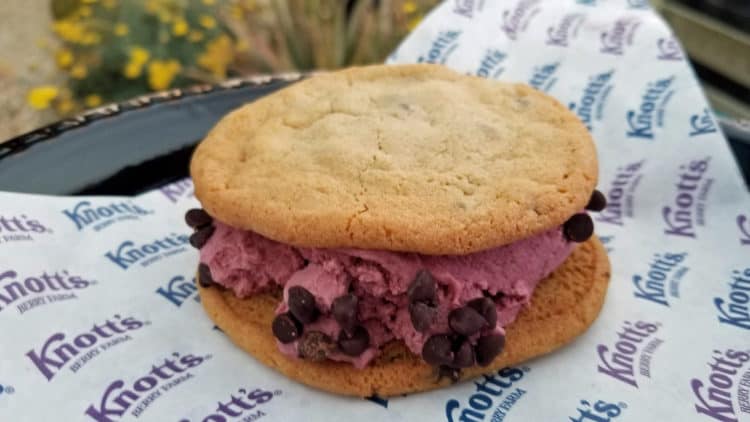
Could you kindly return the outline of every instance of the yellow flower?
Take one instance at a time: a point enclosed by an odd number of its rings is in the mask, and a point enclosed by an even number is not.
[[[206,51],[197,58],[198,65],[208,70],[217,78],[222,78],[226,77],[227,66],[233,61],[233,48],[232,41],[228,35],[224,34],[210,41],[206,47]]]
[[[87,6],[83,6],[79,8],[78,12],[81,17],[89,17],[92,15],[92,11],[91,7]]]
[[[415,2],[413,1],[407,1],[403,3],[402,7],[402,11],[407,14],[409,14],[413,13],[417,10],[417,6]]]
[[[175,20],[172,26],[172,32],[175,36],[180,37],[185,35],[189,32],[189,27],[187,21],[182,17]]]
[[[73,110],[75,107],[75,102],[69,99],[61,99],[57,104],[55,108],[59,114],[66,114]]]
[[[215,19],[211,16],[207,15],[201,15],[199,19],[199,21],[200,25],[207,29],[211,29],[215,27],[216,23]]]
[[[205,5],[210,6],[215,4],[215,0],[202,0],[202,3]]]
[[[27,102],[34,108],[39,110],[48,108],[53,100],[58,96],[59,92],[57,87],[50,85],[43,85],[31,89],[27,95]]]
[[[120,36],[124,36],[128,34],[129,32],[129,28],[126,24],[119,22],[115,24],[114,29],[113,31],[115,35]]]
[[[115,0],[103,0],[103,2],[102,3],[104,7],[108,9],[112,9],[116,7],[117,3],[117,1]]]
[[[151,54],[145,48],[137,46],[133,46],[130,51],[130,56],[131,62],[141,65],[145,64],[148,60]]]
[[[169,87],[175,76],[181,71],[181,65],[176,59],[164,60],[166,61],[159,60],[155,60],[150,63],[148,67],[148,82],[151,89],[156,90],[163,90]]]
[[[71,66],[74,60],[73,54],[70,49],[65,48],[61,48],[63,49],[58,50],[55,56],[58,67],[62,69],[66,69]]]
[[[91,108],[99,106],[102,102],[102,98],[99,95],[95,94],[89,94],[91,95],[87,95],[84,99],[85,106]]]
[[[67,20],[58,20],[53,23],[53,31],[61,38],[65,41],[76,43],[81,42],[81,41],[86,33],[85,28],[80,23]]]
[[[70,75],[71,77],[75,79],[83,79],[87,76],[88,72],[88,70],[86,66],[80,63],[75,65],[71,68]]]
[[[126,65],[123,71],[123,75],[127,78],[130,79],[134,79],[138,78],[141,74],[142,69],[142,65],[139,65],[131,62],[127,64]]]
[[[188,39],[191,42],[199,42],[203,40],[204,36],[202,32],[197,30],[191,30]]]

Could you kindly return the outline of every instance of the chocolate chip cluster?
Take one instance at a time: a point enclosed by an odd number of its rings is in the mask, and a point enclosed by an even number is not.
[[[585,213],[577,213],[567,220],[563,226],[563,235],[570,241],[579,243],[587,240],[593,235],[594,229],[594,225],[593,221],[589,215]],[[606,206],[606,198],[599,190],[594,190],[590,199],[585,208],[590,211],[598,212],[603,210]]]
[[[214,233],[215,229],[212,218],[204,209],[189,209],[185,215],[185,223],[195,231],[189,238],[190,244],[197,249],[201,249]],[[202,287],[209,287],[215,284],[211,274],[210,269],[207,264],[199,263],[198,272],[199,277],[198,281]]]
[[[357,313],[358,299],[354,294],[346,294],[335,299],[332,304],[331,313],[333,317],[338,323],[341,329],[335,341],[324,333],[314,330],[305,330],[304,326],[315,322],[319,318],[320,313],[315,303],[314,295],[302,286],[294,286],[288,289],[288,312],[277,315],[272,324],[272,330],[275,337],[281,342],[286,344],[298,340],[298,353],[300,357],[316,361],[325,360],[334,350],[349,356],[359,356],[370,344],[370,336],[366,328],[360,324]]]

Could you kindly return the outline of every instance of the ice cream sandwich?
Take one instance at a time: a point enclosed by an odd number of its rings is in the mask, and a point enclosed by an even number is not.
[[[504,83],[460,74],[439,65],[362,66],[316,75],[231,112],[214,127],[194,153],[190,170],[202,208],[188,211],[185,222],[194,230],[190,243],[201,251],[197,277],[201,300],[208,315],[235,344],[265,364],[302,383],[336,393],[361,396],[388,396],[433,389],[547,353],[573,340],[591,325],[602,307],[609,278],[609,262],[588,214],[605,208],[604,196],[596,190],[598,167],[593,139],[576,116],[554,99],[523,84]]]

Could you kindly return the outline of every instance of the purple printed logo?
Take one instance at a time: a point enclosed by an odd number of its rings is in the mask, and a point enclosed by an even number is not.
[[[607,98],[613,86],[611,80],[615,70],[611,70],[590,77],[581,98],[578,103],[573,102],[569,103],[569,108],[576,113],[579,118],[585,124],[589,131],[591,131],[594,120],[601,120],[603,113],[603,109]]]
[[[657,58],[658,60],[667,61],[682,61],[684,57],[682,50],[676,38],[674,36],[666,38],[659,38],[657,41],[657,47],[659,51]]]
[[[114,422],[124,416],[126,412],[130,411],[130,415],[138,419],[154,402],[168,393],[177,386],[194,378],[194,374],[190,370],[211,359],[213,355],[196,356],[189,354],[182,356],[178,353],[173,353],[172,357],[164,359],[162,365],[152,364],[148,372],[134,381],[127,383],[121,379],[111,382],[102,394],[97,403],[89,406],[83,414],[98,422]]]
[[[555,75],[559,66],[559,61],[534,67],[533,72],[528,82],[529,85],[540,91],[548,92],[557,81]]]
[[[454,7],[453,11],[454,13],[468,18],[472,18],[475,11],[481,11],[484,6],[484,0],[474,1],[476,0],[454,0]]]
[[[33,349],[28,351],[26,355],[40,373],[50,382],[59,372],[75,359],[69,368],[73,373],[78,372],[81,368],[104,352],[119,344],[132,340],[128,332],[139,329],[151,322],[141,321],[132,317],[121,318],[120,315],[114,315],[114,321],[107,319],[104,323],[94,324],[92,328],[75,335],[68,339],[65,333],[57,332],[48,337],[39,350]]]
[[[548,27],[546,44],[556,46],[567,47],[570,40],[576,36],[580,27],[585,20],[585,15],[581,13],[571,13],[563,16],[557,24],[558,25]]]
[[[649,82],[642,95],[640,106],[637,110],[629,110],[626,114],[628,125],[627,137],[634,138],[653,139],[654,135],[653,129],[655,125],[660,128],[663,126],[664,115],[666,107],[674,92],[671,88],[675,78],[673,75],[669,77]]]
[[[712,120],[711,114],[706,107],[702,112],[703,113],[691,115],[690,120],[691,131],[689,132],[689,136],[693,137],[717,132],[717,129],[713,119]]]
[[[724,351],[714,350],[712,360],[707,364],[710,369],[708,376],[702,379],[698,378],[692,378],[690,385],[696,399],[695,406],[696,412],[721,422],[738,422],[739,418],[734,407],[733,398],[733,391],[737,383],[736,390],[740,411],[750,415],[750,370],[745,370],[744,375],[742,372],[746,363],[750,360],[750,351],[737,351],[730,348]]]
[[[168,199],[175,204],[184,198],[190,198],[194,197],[194,186],[192,180],[189,178],[185,178],[159,188],[159,191]]]
[[[741,214],[737,216],[736,221],[740,232],[740,236],[739,240],[741,245],[750,245],[750,219],[746,216]]]
[[[569,417],[570,422],[610,422],[621,415],[623,409],[627,408],[626,404],[622,402],[616,403],[610,403],[600,400],[595,401],[593,403],[587,400],[580,400],[579,404],[576,408],[578,415]]]
[[[94,231],[99,231],[119,221],[132,220],[137,220],[143,216],[153,214],[153,211],[145,209],[129,201],[97,206],[92,206],[90,201],[79,201],[72,209],[66,209],[61,212],[75,224],[77,230],[80,231],[91,225]]]
[[[104,256],[112,262],[124,270],[126,270],[134,264],[139,263],[144,267],[146,267],[161,259],[187,251],[186,245],[189,243],[189,235],[172,233],[164,238],[138,245],[129,240],[123,242],[113,251],[107,252]]]
[[[476,391],[468,399],[466,405],[462,405],[458,399],[454,398],[447,401],[445,405],[445,413],[447,422],[462,421],[478,421],[485,420],[488,415],[493,420],[503,420],[507,413],[520,398],[526,394],[526,390],[516,387],[516,383],[523,378],[529,368],[516,368],[508,367],[488,375],[483,375],[485,381],[475,381]]]
[[[676,185],[677,191],[673,200],[673,205],[662,207],[662,216],[666,226],[663,232],[668,235],[696,238],[695,226],[705,226],[705,211],[708,195],[714,180],[710,178],[703,179],[709,167],[710,156],[699,160],[694,160],[680,167],[681,173]]]
[[[179,275],[174,277],[164,286],[158,288],[155,292],[179,308],[186,301],[191,298],[197,302],[199,302],[199,297],[197,294],[197,288],[195,285],[195,279],[190,280],[186,280],[185,277]]]
[[[634,325],[625,320],[622,330],[618,333],[618,339],[612,347],[611,355],[609,346],[602,344],[597,345],[597,352],[599,359],[598,371],[617,380],[638,388],[635,369],[638,365],[640,375],[650,378],[651,359],[657,349],[664,341],[652,335],[658,331],[660,324],[638,321]]]
[[[616,20],[608,30],[604,31],[600,34],[601,47],[599,51],[606,54],[619,55],[623,55],[625,47],[632,45],[635,33],[640,24],[640,20],[633,17],[624,17]]]
[[[516,40],[519,33],[525,31],[533,18],[535,16],[539,13],[540,9],[538,6],[541,0],[519,0],[516,5],[512,10],[506,10],[503,12],[501,28],[511,40]]]
[[[419,56],[417,60],[418,63],[437,63],[444,64],[449,57],[458,46],[458,40],[461,34],[461,31],[441,31],[436,39],[434,39],[427,54]]]
[[[17,271],[9,270],[0,273],[0,313],[11,305],[15,305],[20,315],[33,308],[67,300],[79,298],[74,291],[86,288],[97,283],[93,280],[88,280],[76,275],[71,275],[65,270],[51,274],[46,271],[37,276],[19,277]]]
[[[718,318],[721,323],[730,325],[748,330],[750,330],[750,292],[750,267],[743,271],[735,270],[733,272],[732,280],[729,284],[729,292],[726,298],[718,297],[714,297],[714,303],[719,314]]]
[[[670,307],[667,298],[667,283],[669,283],[669,296],[679,299],[679,284],[684,275],[689,269],[685,266],[679,266],[687,256],[687,252],[679,253],[667,253],[661,254],[655,254],[649,266],[648,271],[644,277],[638,274],[632,276],[632,280],[635,290],[633,295],[637,298],[642,299],[665,306]]]
[[[502,65],[507,55],[499,50],[495,49],[488,49],[480,61],[480,66],[475,72],[477,76],[494,79],[499,77],[505,69]]]
[[[239,417],[243,421],[256,421],[267,414],[259,409],[252,411],[259,406],[272,400],[274,396],[278,396],[282,394],[281,390],[270,391],[258,388],[252,390],[248,388],[238,388],[238,396],[230,394],[231,399],[218,402],[216,409],[210,414],[204,417],[200,417],[195,421],[209,422],[225,422]],[[190,418],[183,418],[178,422],[191,422]]]
[[[617,171],[608,191],[606,191],[607,201],[607,207],[595,217],[597,221],[621,226],[624,225],[624,217],[633,218],[634,212],[635,193],[642,176],[641,169],[646,160],[641,160],[617,168]]]
[[[34,219],[30,219],[25,215],[7,217],[0,215],[0,244],[17,241],[29,241],[34,240],[33,234],[43,234],[52,233],[52,230],[47,227],[38,220]]]

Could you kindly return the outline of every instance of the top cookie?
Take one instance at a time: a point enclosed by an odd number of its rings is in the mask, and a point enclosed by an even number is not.
[[[509,84],[459,74],[439,65],[416,65],[359,67],[315,76],[233,111],[221,120],[198,147],[190,164],[196,195],[210,215],[234,227],[251,230],[278,241],[304,247],[345,247],[416,252],[426,254],[465,254],[500,246],[561,225],[573,214],[584,208],[597,182],[598,171],[595,148],[587,130],[577,117],[554,99],[523,84]]]

